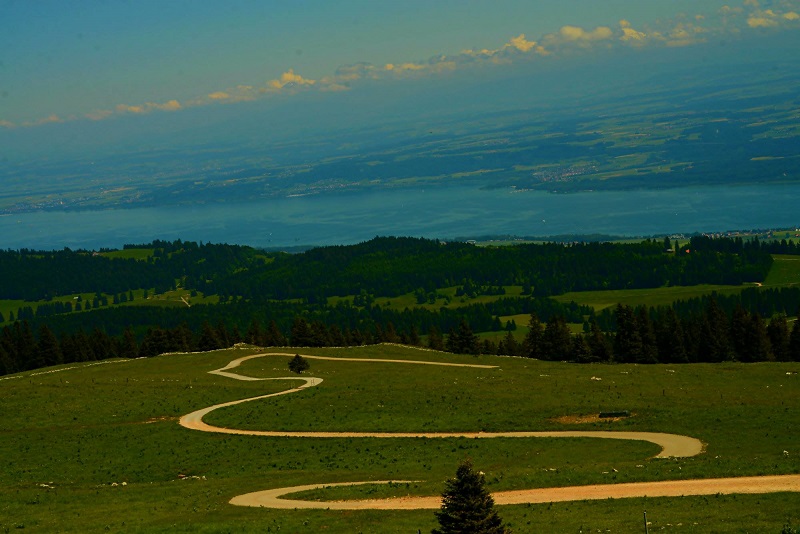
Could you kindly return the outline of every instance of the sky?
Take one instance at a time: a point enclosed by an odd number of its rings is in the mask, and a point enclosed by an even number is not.
[[[368,0],[228,0],[224,2],[173,0],[167,2],[147,0],[0,0],[0,132],[8,134],[60,124],[91,123],[185,113],[190,109],[231,106],[314,93],[336,105],[335,93],[349,92],[366,83],[399,84],[408,79],[435,80],[459,73],[479,83],[482,66],[497,65],[510,69],[562,62],[584,54],[636,51],[641,54],[697,46],[714,40],[757,39],[776,33],[800,31],[800,0],[454,0],[406,0],[399,2]]]

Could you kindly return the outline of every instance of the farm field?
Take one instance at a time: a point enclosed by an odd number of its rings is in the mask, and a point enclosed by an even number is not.
[[[723,285],[674,286],[657,288],[598,291],[569,292],[552,298],[558,302],[567,303],[572,302],[593,307],[597,312],[615,306],[619,303],[633,307],[640,305],[656,306],[667,306],[679,300],[685,300],[696,298],[716,292],[721,295],[727,295],[739,293],[746,287],[752,287],[753,283],[739,286]],[[800,284],[800,256],[773,254],[774,262],[766,279],[759,287],[769,288],[790,287]]]
[[[722,285],[698,285],[696,286],[677,286],[642,289],[633,289],[598,291],[569,292],[552,298],[558,302],[567,303],[572,302],[593,307],[598,312],[606,308],[615,307],[618,303],[634,307],[641,305],[654,306],[667,306],[676,301],[699,297],[715,292],[719,294],[735,294],[741,292],[746,287],[753,287],[749,285],[732,286]]]
[[[181,289],[166,291],[162,293],[154,293],[153,289],[146,290],[138,289],[130,291],[134,299],[118,303],[113,303],[114,295],[108,294],[100,294],[109,303],[103,307],[134,306],[179,307],[189,306],[197,304],[215,304],[219,303],[219,297],[215,295],[206,296],[198,292],[194,292],[194,297],[191,291]],[[57,303],[69,304],[75,307],[76,303],[81,302],[84,306],[87,301],[91,303],[96,298],[96,293],[80,293],[56,297],[49,300],[31,301],[4,299],[0,299],[0,312],[9,324],[13,322],[9,319],[16,314],[20,308],[30,307],[35,313],[39,306]],[[72,311],[71,313],[81,313],[81,311]]]
[[[786,255],[773,255],[774,262],[767,277],[764,282],[764,286],[768,287],[785,286],[791,286],[800,284],[800,256]]]
[[[486,476],[490,492],[592,484],[800,473],[800,391],[797,364],[732,364],[668,366],[578,365],[501,357],[467,357],[390,345],[342,349],[278,349],[287,354],[247,360],[234,372],[254,378],[288,377],[287,363],[294,352],[337,358],[410,360],[492,366],[484,368],[310,359],[311,369],[302,376],[322,380],[306,390],[216,410],[204,419],[208,424],[256,430],[362,432],[475,432],[591,430],[663,432],[695,437],[705,443],[704,453],[688,458],[656,459],[660,448],[652,443],[584,438],[310,438],[225,435],[199,432],[178,426],[179,417],[209,405],[278,392],[301,385],[302,381],[242,381],[208,373],[237,358],[265,351],[248,347],[204,353],[163,355],[155,358],[72,365],[7,376],[0,380],[0,453],[5,460],[0,476],[0,530],[41,531],[215,532],[225,530],[252,532],[427,532],[436,524],[431,511],[391,511],[277,510],[231,506],[228,501],[243,493],[298,485],[387,480],[415,482],[318,490],[292,497],[328,500],[438,495],[459,462],[468,456]],[[640,532],[642,512],[647,509],[652,531],[699,532],[779,532],[787,520],[799,523],[800,493],[628,499],[500,506],[499,513],[516,532]],[[598,421],[599,411],[630,410],[631,418]]]

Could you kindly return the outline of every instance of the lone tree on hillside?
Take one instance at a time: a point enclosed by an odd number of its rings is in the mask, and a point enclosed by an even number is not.
[[[505,534],[509,533],[494,509],[494,500],[485,488],[485,481],[483,473],[474,471],[471,460],[467,459],[461,463],[457,469],[455,478],[446,480],[445,490],[442,495],[443,502],[440,511],[435,513],[440,527],[432,530],[432,534]]]
[[[304,371],[309,370],[310,366],[309,362],[304,358],[297,353],[289,362],[289,370],[295,373],[300,374]]]

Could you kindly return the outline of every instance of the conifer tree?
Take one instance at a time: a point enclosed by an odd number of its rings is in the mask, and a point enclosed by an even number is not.
[[[134,358],[138,357],[139,349],[134,332],[129,325],[123,332],[123,334],[119,350],[119,356],[125,358]]]
[[[291,343],[295,346],[314,346],[313,334],[307,321],[303,318],[298,316],[294,320],[291,329]]]
[[[408,343],[411,345],[418,346],[420,343],[420,337],[416,325],[412,325],[411,330],[408,336]]]
[[[572,346],[572,339],[571,332],[563,316],[553,314],[546,324],[542,339],[543,354],[543,358],[552,361],[562,361],[569,360],[571,356]]]
[[[611,346],[605,334],[603,333],[594,317],[592,317],[589,324],[589,333],[587,336],[586,340],[591,350],[592,361],[603,362],[610,362],[612,358],[612,351]]]
[[[660,363],[686,363],[688,359],[684,344],[684,332],[680,321],[674,309],[671,307],[667,309],[666,314],[657,324],[656,335],[659,359]]]
[[[657,363],[659,359],[657,343],[652,323],[646,307],[642,306],[637,309],[636,316],[636,320],[639,330],[640,338],[642,343],[638,363]]]
[[[579,363],[589,363],[593,361],[593,357],[591,349],[587,341],[586,335],[580,334],[573,337],[571,351],[571,357],[570,359]]]
[[[197,346],[199,351],[209,351],[221,348],[221,343],[216,330],[210,325],[208,321],[204,321],[201,328],[201,331]]]
[[[717,302],[716,298],[712,296],[709,300],[700,326],[700,336],[698,340],[697,349],[698,357],[701,361],[714,362],[730,361],[731,357],[731,350],[730,335],[728,323],[728,318]]]
[[[618,304],[615,313],[617,324],[617,329],[614,341],[614,356],[616,361],[626,363],[634,363],[639,360],[642,352],[642,341],[636,318],[631,307],[623,304]]]
[[[777,361],[789,361],[789,330],[785,315],[778,315],[772,318],[772,319],[767,327],[767,331],[774,356]]]
[[[771,348],[766,326],[764,321],[758,313],[751,314],[748,340],[750,361],[760,362],[765,361],[774,360],[774,356]]]
[[[47,325],[41,325],[38,334],[39,339],[36,348],[36,368],[41,367],[54,365],[62,363],[62,355],[59,343],[56,337]]]
[[[750,361],[752,357],[750,350],[751,335],[750,331],[751,325],[751,318],[749,313],[740,305],[733,310],[730,323],[730,342],[736,359],[743,362]]]
[[[528,358],[541,359],[542,357],[542,338],[543,336],[542,325],[538,317],[535,313],[531,313],[528,325],[529,330],[526,335],[523,342],[523,355]]]
[[[266,346],[284,346],[288,345],[288,341],[279,328],[274,320],[270,320],[267,331],[264,341]]]
[[[260,346],[262,345],[264,335],[261,329],[261,325],[257,318],[253,317],[249,326],[245,334],[245,339],[246,343],[253,345]]]
[[[219,340],[219,348],[226,348],[232,346],[233,343],[230,340],[230,336],[228,332],[227,328],[225,324],[222,320],[219,320],[216,328],[217,336]]]
[[[507,331],[506,335],[505,335],[503,340],[501,340],[500,345],[503,354],[508,355],[515,355],[519,354],[520,350],[519,344],[511,331]]]
[[[800,362],[800,320],[796,320],[794,324],[789,338],[788,357],[790,361]]]
[[[429,331],[427,344],[430,349],[436,350],[440,350],[440,351],[444,349],[444,342],[440,331],[434,326],[432,326]]]
[[[89,344],[92,350],[92,354],[91,358],[98,361],[106,359],[115,356],[111,339],[106,332],[98,327],[95,327],[92,331],[89,337]]]
[[[432,534],[462,534],[466,533],[483,534],[503,534],[507,532],[500,517],[494,509],[494,500],[485,488],[485,481],[483,473],[474,471],[471,460],[464,460],[457,469],[455,478],[447,480],[442,497],[441,510],[435,513],[440,526],[432,530]]]

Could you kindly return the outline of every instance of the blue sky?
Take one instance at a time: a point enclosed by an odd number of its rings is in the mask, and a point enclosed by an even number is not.
[[[0,129],[15,130],[62,122],[112,120],[121,116],[179,113],[189,108],[248,102],[308,92],[330,93],[348,91],[366,80],[399,80],[405,78],[436,78],[484,64],[514,65],[590,53],[595,49],[658,49],[693,46],[713,39],[755,37],[765,33],[800,30],[798,0],[738,0],[730,2],[715,0],[437,0],[392,2],[355,0],[190,1],[112,0],[0,0]]]

